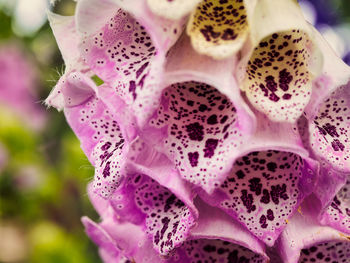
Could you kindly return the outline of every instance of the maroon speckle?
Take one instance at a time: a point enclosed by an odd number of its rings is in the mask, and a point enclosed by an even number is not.
[[[253,198],[252,194],[248,194],[247,190],[242,190],[241,193],[242,193],[241,197],[240,197],[242,201],[244,206],[247,208],[247,212],[249,213],[256,210],[256,206],[254,205],[253,204]]]
[[[205,144],[204,155],[204,157],[209,158],[211,158],[214,154],[214,152],[218,144],[218,140],[216,139],[208,139]]]
[[[199,153],[197,152],[189,152],[188,155],[189,160],[192,167],[196,167],[198,164]]]
[[[197,122],[196,123],[192,123],[186,126],[186,130],[188,133],[190,139],[196,141],[202,141],[204,136],[204,127]]]

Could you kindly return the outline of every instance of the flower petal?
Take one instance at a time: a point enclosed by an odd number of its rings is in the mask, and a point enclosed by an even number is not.
[[[313,42],[313,35],[307,23],[304,19],[301,11],[298,5],[292,0],[274,1],[259,1],[255,9],[255,13],[250,22],[251,26],[251,44],[253,49],[248,46],[243,53],[243,58],[240,64],[240,69],[238,76],[242,81],[242,88],[250,102],[255,108],[268,116],[271,120],[279,122],[295,122],[301,115],[304,109],[310,100],[312,91],[312,81],[315,75],[319,73],[322,63],[322,56]],[[244,73],[240,71],[244,69]]]
[[[194,224],[194,218],[191,210],[185,204],[166,188],[161,186],[155,181],[145,175],[134,174],[136,175],[129,175],[123,185],[116,191],[112,200],[112,205],[115,209],[116,214],[125,220],[137,224],[144,224],[146,229],[146,233],[150,236],[153,241],[154,248],[162,255],[168,255],[174,248],[179,246],[187,237],[191,228]]]
[[[350,255],[350,246],[349,237],[340,232],[328,227],[324,227],[320,226],[311,218],[309,216],[296,213],[294,217],[290,220],[279,241],[278,246],[281,256],[285,262],[295,263],[300,262],[347,262]]]
[[[182,179],[179,173],[172,162],[163,154],[157,151],[152,147],[151,147],[139,138],[131,143],[129,152],[128,153],[128,172],[143,174],[145,174],[160,184],[168,189],[186,204],[191,210],[194,216],[197,217],[197,210],[193,203],[194,193],[190,184]]]
[[[323,211],[327,207],[329,206],[335,196],[341,188],[346,184],[347,174],[341,173],[332,167],[332,166],[325,162],[322,162],[321,165],[317,183],[314,193],[315,197],[320,201],[320,205],[319,210]]]
[[[179,19],[188,14],[200,1],[201,0],[174,0],[170,1],[166,0],[147,0],[148,5],[152,12],[159,16],[170,19],[175,20]]]
[[[350,179],[348,179],[345,184],[337,193],[330,204],[324,212],[321,217],[320,223],[330,226],[338,230],[347,234],[350,234],[350,198],[349,194],[350,190]]]
[[[324,101],[321,105],[318,113],[310,124],[309,129],[310,135],[310,144],[315,153],[323,159],[325,159],[339,170],[350,172],[350,92],[348,86],[342,86],[332,93],[327,100]]]
[[[90,183],[88,190],[89,197],[94,207],[102,217],[102,221],[98,226],[111,238],[118,248],[123,257],[129,258],[129,260],[139,262],[164,262],[160,258],[158,253],[152,248],[152,241],[148,239],[145,230],[145,226],[142,224],[132,224],[127,219],[125,220],[112,205],[113,199],[108,200],[94,193],[92,185]],[[107,249],[100,245],[100,253],[105,263],[116,262],[113,258],[113,250],[111,254]],[[119,195],[113,195],[112,198],[121,200],[120,199]],[[140,212],[135,210],[136,214]],[[127,194],[123,197],[127,197]]]
[[[336,56],[334,52],[324,38],[313,28],[318,45],[324,54],[324,67],[321,76],[314,81],[314,88],[312,97],[312,101],[305,110],[306,116],[309,122],[309,145],[318,159],[325,160],[337,170],[344,172],[350,172],[350,150],[349,146],[350,132],[350,119],[349,115],[350,97],[349,87],[350,83],[350,67],[345,64],[340,58]]]
[[[85,227],[85,230],[87,234],[90,238],[96,245],[100,247],[100,254],[104,255],[108,254],[109,256],[110,257],[117,261],[121,258],[120,251],[112,237],[100,226],[87,217],[83,217],[81,220]]]
[[[114,16],[110,19],[105,18],[105,24],[95,33],[84,38],[81,48],[81,52],[84,59],[94,72],[104,81],[115,89],[115,96],[119,96],[129,105],[131,105],[135,113],[138,123],[142,126],[149,116],[158,105],[158,100],[161,93],[158,89],[162,76],[162,69],[166,53],[172,44],[178,37],[182,22],[175,22],[163,21],[149,15],[150,12],[146,10],[140,11],[134,6],[132,8],[128,5],[135,1],[130,1],[130,3],[118,3],[127,10],[119,9],[115,10]],[[133,4],[138,5],[145,5],[141,1]],[[129,9],[136,12],[128,13]]]
[[[81,142],[81,146],[89,160],[95,167],[94,187],[96,192],[105,197],[108,197],[120,184],[124,176],[123,171],[125,160],[125,154],[128,150],[128,144],[126,143],[119,125],[114,116],[102,101],[93,95],[88,101],[73,107],[65,108],[65,114],[68,122],[75,133]]]
[[[108,20],[114,16],[118,12],[118,7],[114,0],[79,0],[76,7],[76,11],[75,18],[77,30],[81,36],[90,36],[94,34],[104,26]]]
[[[66,72],[73,70],[89,71],[88,69],[81,59],[78,46],[80,41],[79,35],[76,29],[76,24],[73,16],[61,16],[54,13],[48,11],[48,19],[52,30],[64,61],[66,66]]]
[[[211,207],[209,206],[199,199],[196,199],[196,206],[198,207],[200,216],[196,226],[191,231],[191,240],[184,242],[182,246],[175,251],[173,256],[168,262],[191,262],[195,259],[202,262],[268,262],[268,259],[264,251],[265,250],[264,245],[253,236],[242,226],[217,208]]]
[[[210,56],[217,59],[221,59],[229,57],[233,55],[239,51],[246,39],[248,32],[248,28],[246,4],[248,1],[238,0],[232,1],[203,0],[192,13],[189,21],[187,25],[187,33],[191,38],[192,45],[197,52]]]
[[[152,64],[151,60],[155,57],[156,51],[151,39],[147,32],[135,19],[121,9],[118,9],[115,16],[106,22],[105,26],[92,36],[87,37],[83,42],[82,48],[83,56],[86,62],[97,75],[116,89],[117,94],[121,97],[128,103],[136,99],[139,89],[143,88],[144,82],[149,73],[150,68]]]
[[[205,201],[216,205],[241,222],[255,235],[267,244],[271,246],[278,237],[281,232],[286,225],[286,220],[290,218],[300,203],[308,193],[313,176],[314,164],[303,159],[298,155],[288,152],[270,151],[252,152],[236,160],[231,173],[217,191],[215,195],[205,197]]]
[[[241,144],[244,137],[242,126],[237,116],[236,109],[232,102],[213,87],[204,83],[192,81],[172,84],[164,90],[161,105],[158,110],[156,116],[150,121],[149,128],[142,130],[142,136],[150,145],[155,144],[155,147],[166,154],[170,159],[174,161],[182,177],[190,182],[203,187],[206,191],[210,192],[221,182],[231,166],[232,160],[236,154],[238,146]],[[160,138],[159,143],[149,140],[155,136]]]
[[[259,263],[268,262],[265,258],[265,261],[261,256],[242,246],[228,242],[224,240],[216,239],[196,239],[194,240],[186,241],[176,252],[174,256],[174,260],[170,260],[169,263],[178,262],[195,262],[193,261],[195,258],[196,262],[246,262]]]

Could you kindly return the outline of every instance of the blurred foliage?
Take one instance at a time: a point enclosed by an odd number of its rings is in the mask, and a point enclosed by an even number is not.
[[[85,215],[97,220],[98,218],[89,201],[86,192],[87,183],[92,179],[94,171],[80,147],[79,142],[67,124],[63,114],[58,112],[54,109],[47,109],[48,121],[45,127],[40,131],[34,131],[30,128],[14,113],[10,109],[0,106],[0,142],[7,151],[8,161],[4,169],[0,174],[0,262],[39,262],[62,263],[100,262],[95,245],[86,237],[80,218]],[[63,62],[50,28],[47,22],[36,32],[30,35],[19,35],[14,32],[13,23],[14,19],[13,10],[0,1],[0,46],[9,43],[16,43],[30,58],[34,62],[40,73],[37,90],[40,100],[44,100],[64,70]],[[55,12],[67,15],[74,13],[74,1],[61,1],[55,8]]]
[[[0,142],[7,150],[9,160],[0,176],[0,262],[44,262],[57,263],[100,262],[97,253],[97,249],[85,234],[80,220],[81,216],[86,215],[94,219],[99,219],[88,199],[86,192],[86,186],[93,176],[93,168],[81,150],[78,141],[75,136],[67,125],[63,114],[53,109],[47,110],[49,123],[39,133],[30,129],[13,113],[9,109],[0,108]],[[4,43],[18,43],[22,48],[33,60],[40,73],[37,90],[41,99],[45,99],[64,70],[63,62],[50,28],[47,22],[33,34],[27,35],[19,35],[14,28],[14,14],[13,7],[16,0],[0,0],[0,46]],[[350,1],[344,0],[323,0],[330,2],[335,7],[339,20],[350,23]],[[72,0],[58,1],[54,11],[63,15],[73,15],[75,4]],[[104,82],[97,77],[93,80],[99,85]]]

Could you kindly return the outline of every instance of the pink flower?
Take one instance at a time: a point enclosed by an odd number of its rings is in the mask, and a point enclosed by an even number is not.
[[[95,168],[95,177],[88,190],[92,202],[102,219],[99,225],[83,217],[87,233],[99,247],[101,256],[105,262],[198,262],[263,262],[294,259],[298,261],[300,249],[308,249],[311,244],[298,239],[292,240],[299,243],[292,250],[288,251],[289,231],[295,231],[290,222],[295,222],[299,209],[311,202],[310,210],[315,210],[309,217],[316,226],[347,234],[349,224],[348,199],[343,190],[349,170],[348,141],[349,135],[347,89],[350,77],[348,68],[332,52],[320,35],[304,19],[297,3],[291,0],[229,1],[145,1],[79,0],[74,18],[49,14],[52,28],[67,66],[66,71],[47,100],[48,104],[64,110],[68,122],[80,140],[84,151]],[[104,83],[96,85],[96,76]],[[304,253],[303,258],[313,254]],[[337,257],[330,253],[331,260]]]

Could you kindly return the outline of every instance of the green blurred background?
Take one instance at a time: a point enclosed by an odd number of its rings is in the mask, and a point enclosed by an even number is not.
[[[31,126],[31,117],[24,117],[0,100],[0,146],[3,150],[3,163],[0,169],[0,262],[51,262],[55,263],[66,262],[100,262],[96,246],[85,236],[80,217],[86,215],[98,221],[98,216],[90,205],[86,192],[87,183],[92,179],[94,170],[81,150],[78,141],[66,123],[64,115],[53,109],[47,109],[41,104],[64,71],[64,65],[45,15],[48,0],[0,0],[0,52],[3,47],[13,47],[19,50],[25,59],[30,61],[30,66],[36,75],[34,90],[33,104],[45,115],[46,120],[40,129]],[[319,26],[331,25],[322,28],[335,29],[325,33],[339,50],[339,54],[350,62],[350,36],[349,32],[350,14],[350,0],[309,0],[315,4],[314,8],[318,15],[313,22]],[[73,15],[75,6],[75,1],[63,0],[58,2],[52,10],[63,15]],[[27,73],[18,72],[18,78],[25,78]],[[6,94],[0,92],[2,98],[6,103]],[[0,76],[2,68],[0,57]],[[4,88],[0,82],[0,90]],[[308,3],[303,1],[307,8]]]
[[[80,220],[81,216],[86,215],[96,220],[98,216],[94,211],[87,197],[86,190],[87,183],[92,179],[94,170],[81,150],[77,139],[66,123],[63,113],[58,112],[54,109],[46,109],[41,103],[47,96],[64,70],[63,62],[51,30],[46,20],[46,0],[36,0],[6,1],[0,0],[0,48],[9,46],[17,48],[36,69],[37,76],[35,90],[37,96],[33,100],[37,107],[42,107],[47,120],[40,130],[34,129],[25,123],[22,118],[7,105],[0,105],[0,143],[6,151],[7,161],[0,173],[0,262],[50,262],[55,263],[68,262],[100,262],[95,245],[87,238]],[[71,1],[59,1],[53,10],[59,14],[70,15],[74,14],[75,2]],[[18,78],[26,77],[19,74]]]

